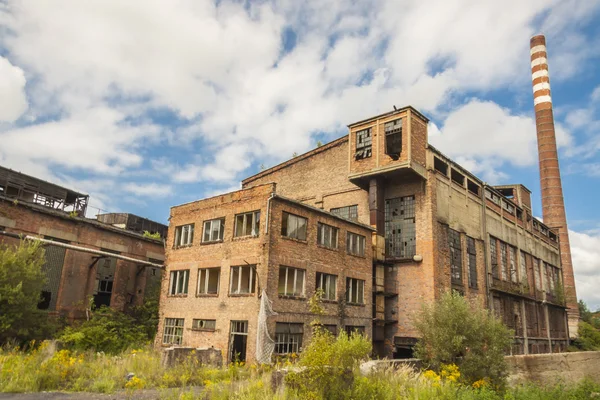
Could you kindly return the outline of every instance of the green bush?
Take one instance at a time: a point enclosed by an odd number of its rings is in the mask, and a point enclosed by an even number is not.
[[[457,292],[443,293],[440,299],[431,305],[424,304],[420,313],[415,317],[414,324],[421,337],[415,348],[416,357],[422,359],[429,368],[439,371],[443,364],[455,364],[460,368],[462,382],[468,385],[483,379],[487,380],[496,388],[504,388],[507,374],[507,366],[504,356],[511,343],[513,333],[488,311],[475,303],[471,303]]]
[[[44,250],[40,243],[22,240],[18,247],[0,246],[0,344],[11,340],[21,343],[36,339],[46,338],[53,332],[53,324],[49,320],[46,312],[37,309],[41,297],[41,293],[46,282],[46,275],[42,269],[45,262]]]
[[[81,351],[88,350],[100,351],[108,353],[116,354],[130,348],[139,348],[147,344],[150,339],[147,334],[146,327],[137,323],[134,318],[126,314],[107,307],[102,307],[95,311],[89,320],[77,325],[66,327],[58,339],[62,343],[69,349]]]
[[[143,237],[159,240],[161,239],[161,236],[159,232],[156,232],[152,233],[146,230],[143,233]]]
[[[600,350],[600,331],[595,328],[590,324],[580,320],[578,328],[578,337],[573,341],[573,345],[579,350],[586,351],[593,351]]]

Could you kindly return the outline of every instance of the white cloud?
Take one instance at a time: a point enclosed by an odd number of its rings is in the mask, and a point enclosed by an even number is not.
[[[24,73],[22,69],[13,65],[5,57],[0,57],[0,121],[14,122],[26,111],[28,104],[25,92],[25,87],[26,81]]]
[[[593,310],[600,309],[600,293],[597,288],[600,287],[600,277],[598,273],[600,270],[600,234],[591,234],[569,231],[572,256],[578,297],[586,302]]]
[[[122,186],[123,190],[130,193],[150,199],[158,197],[164,197],[168,196],[173,195],[173,187],[167,184],[147,183],[127,183]]]

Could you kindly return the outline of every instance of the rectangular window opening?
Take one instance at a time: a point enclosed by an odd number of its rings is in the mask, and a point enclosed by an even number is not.
[[[305,283],[305,270],[291,267],[280,266],[279,273],[279,278],[278,291],[279,295],[286,296],[304,297]]]
[[[348,206],[336,208],[331,208],[330,211],[333,214],[339,217],[354,221],[358,221],[358,206],[356,205],[351,205],[353,206]]]
[[[171,271],[170,276],[170,284],[169,295],[187,295],[188,291],[189,275],[189,270],[177,270],[175,271]]]
[[[245,266],[235,266],[231,267],[230,280],[230,294],[251,294],[255,293],[255,288],[256,284],[255,279],[255,265]]]
[[[319,222],[317,229],[317,243],[322,246],[333,249],[338,249],[338,233],[339,229],[335,227],[325,224]]]
[[[198,269],[198,287],[197,294],[200,295],[218,294],[219,290],[220,278],[220,273],[221,269],[219,267],[215,268]]]
[[[478,185],[474,182],[469,179],[467,179],[467,187],[470,192],[474,194],[479,196],[480,194],[480,186]]]
[[[346,278],[346,299],[347,303],[352,304],[364,304],[364,285],[365,281],[363,280],[352,278]]]
[[[307,219],[296,215],[285,212],[283,212],[282,217],[282,236],[299,240],[306,241],[307,233]]]
[[[415,202],[415,195],[385,200],[385,235],[386,257],[391,258],[402,258],[400,259],[412,258],[416,253],[416,235]]]
[[[365,257],[365,250],[366,240],[365,236],[359,235],[348,231],[346,237],[347,253],[350,254]]]
[[[259,234],[260,211],[254,211],[249,213],[239,214],[235,216],[235,222],[234,235],[235,237],[258,236]]]
[[[451,276],[451,280],[453,284],[457,284],[462,285],[462,253],[460,233],[452,229],[448,229],[448,239],[450,254]]]
[[[177,248],[191,245],[193,242],[194,228],[194,224],[189,224],[181,226],[177,226],[175,230],[175,236],[174,247]]]
[[[284,354],[299,353],[302,347],[303,331],[304,324],[300,323],[285,323],[277,322],[275,330],[275,354]]]
[[[448,164],[440,159],[436,157],[434,157],[434,169],[439,172],[446,176],[448,175]]]
[[[321,289],[323,292],[322,299],[333,301],[337,300],[337,276],[329,274],[317,272],[316,277],[316,285],[317,289]]]
[[[225,218],[221,218],[217,219],[209,220],[204,222],[204,230],[202,240],[203,243],[218,242],[223,240],[225,223]]]
[[[207,331],[215,331],[216,329],[216,320],[208,319],[193,319],[192,328],[192,330]]]
[[[402,119],[399,119],[385,123],[384,128],[385,134],[386,150],[386,154],[390,156],[392,159],[396,160],[399,158],[402,148]]]
[[[456,170],[457,169],[452,168],[451,173],[451,177],[452,181],[464,187],[465,176],[461,173]]]
[[[477,272],[476,243],[474,238],[467,237],[467,245],[469,278],[469,287],[475,289],[478,287],[477,280]]]
[[[165,321],[163,337],[163,344],[181,345],[182,343],[184,320],[183,318],[165,318]]]
[[[357,160],[371,157],[372,153],[372,141],[371,128],[367,128],[356,132],[356,144],[355,159]]]

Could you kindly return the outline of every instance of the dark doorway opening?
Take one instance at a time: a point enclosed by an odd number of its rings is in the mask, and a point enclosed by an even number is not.
[[[231,321],[230,342],[230,351],[229,362],[239,362],[246,361],[246,353],[248,330],[248,321]]]

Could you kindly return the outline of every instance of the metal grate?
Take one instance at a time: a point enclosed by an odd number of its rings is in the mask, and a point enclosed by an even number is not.
[[[386,251],[386,256],[390,258],[410,258],[416,254],[416,239],[415,216],[415,196],[408,196],[385,200],[385,229]]]
[[[47,277],[47,281],[43,289],[42,294],[43,300],[40,304],[39,308],[43,309],[54,310],[56,309],[58,293],[60,285],[66,250],[66,248],[50,245],[45,248],[45,263],[43,267]]]

